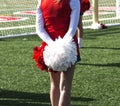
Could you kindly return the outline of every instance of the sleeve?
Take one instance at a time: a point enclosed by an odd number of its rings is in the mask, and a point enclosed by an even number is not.
[[[70,0],[70,5],[72,12],[71,10],[70,22],[68,30],[64,37],[65,37],[65,38],[69,36],[73,37],[75,34],[77,29],[79,18],[80,14],[79,16],[80,12],[80,1],[78,0]]]
[[[48,44],[53,42],[53,41],[50,37],[48,33],[46,31],[44,27],[44,21],[42,12],[40,8],[41,0],[40,0],[37,7],[36,12],[36,32],[40,38]]]

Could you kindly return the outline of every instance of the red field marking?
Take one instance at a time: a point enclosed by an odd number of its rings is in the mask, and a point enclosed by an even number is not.
[[[36,15],[36,11],[24,11],[22,12],[16,12],[13,14],[17,14],[30,15]]]
[[[104,7],[99,7],[99,10],[103,10],[106,11],[104,10],[109,11],[115,11],[116,9],[116,7],[114,6],[105,7],[103,6]]]
[[[86,11],[84,14],[84,16],[92,15],[94,13],[91,11]],[[99,15],[112,14],[114,13],[112,12],[99,12]]]
[[[108,11],[116,11],[116,7],[114,6],[108,6],[110,7],[106,6],[102,6],[98,8],[99,10]],[[92,6],[90,9],[91,10],[93,10]]]
[[[0,16],[0,22],[7,22],[18,21],[25,20],[27,18],[18,17],[6,16]]]
[[[110,7],[105,6],[101,6],[100,8],[99,6],[99,10],[108,11],[115,11],[116,9],[116,7],[114,6],[108,6]],[[17,12],[13,14],[17,14],[30,15],[36,15],[36,11],[25,11],[21,12]],[[88,11],[87,11],[86,10],[85,15],[91,15],[93,13]],[[109,14],[109,12],[99,12],[99,14]],[[91,10],[93,10],[92,6],[90,9]]]

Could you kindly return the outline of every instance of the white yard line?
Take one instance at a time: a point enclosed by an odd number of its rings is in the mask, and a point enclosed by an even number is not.
[[[22,26],[10,27],[0,28],[0,32],[2,30],[7,30],[16,29],[27,28],[31,28],[36,26],[34,25],[30,25],[26,26]]]
[[[5,30],[17,29],[26,28],[31,28],[36,26],[34,25],[28,25],[26,26],[21,26],[9,27],[0,28],[0,31]],[[99,19],[99,21],[109,20],[113,20],[120,19],[120,18],[113,17],[115,18],[109,18]],[[92,22],[94,20],[83,20],[83,22]]]
[[[0,36],[0,39],[11,38],[19,37],[26,36],[30,36],[37,35],[34,31],[33,33],[29,33],[17,34],[12,35]]]
[[[99,19],[99,21],[109,20],[113,20],[120,19],[120,18],[114,17],[112,18],[107,18]],[[83,20],[83,22],[92,22],[94,20]]]

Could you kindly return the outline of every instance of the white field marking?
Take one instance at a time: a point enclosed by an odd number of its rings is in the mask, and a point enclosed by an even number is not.
[[[115,17],[111,18],[107,18],[99,19],[99,21],[111,20],[115,20],[120,19],[119,17]],[[83,22],[92,22],[94,20],[83,20]]]
[[[116,7],[114,6],[103,6],[99,7],[99,10],[110,11],[115,11],[116,9]]]
[[[36,11],[32,10],[34,11],[27,11],[15,12],[12,14],[19,14],[22,15],[20,14],[27,15],[36,15]],[[99,12],[99,15],[112,14],[114,14],[114,12],[107,12],[103,11],[105,12]],[[87,10],[84,14],[84,16],[91,15],[93,14],[93,12],[88,10],[88,12]]]
[[[2,12],[8,11],[6,12],[11,11],[16,11],[16,9],[0,9],[0,12],[4,11]],[[17,10],[20,10],[18,11],[25,10],[30,10],[31,12],[31,8],[21,8]]]
[[[116,6],[101,6],[97,9],[99,10],[108,11],[115,11],[116,10]],[[90,10],[93,10],[93,7],[90,7]]]
[[[10,27],[0,28],[0,32],[2,30],[7,30],[16,29],[27,28],[31,28],[36,26],[34,25],[30,25],[26,26],[22,26]]]
[[[32,33],[26,33],[14,35],[12,35],[0,36],[0,39],[9,38],[20,37],[25,36],[29,36],[38,35],[34,32]],[[120,26],[120,23],[115,23],[117,24],[107,24],[105,25],[109,27],[116,26]],[[92,29],[92,26],[84,26],[86,27],[82,27],[85,29]]]
[[[36,11],[23,11],[19,12],[14,12],[13,14],[26,15],[36,15]]]
[[[31,28],[36,26],[34,25],[30,25],[26,26],[22,26],[10,27],[0,28],[0,32],[2,30],[7,30],[16,29],[27,28]],[[109,18],[99,19],[99,21],[109,20],[113,20],[120,19],[120,18],[115,17],[113,18]],[[92,22],[94,20],[83,20],[84,24],[86,22]]]
[[[116,26],[120,26],[120,23],[114,23],[112,24],[105,24],[106,26],[111,27]],[[90,26],[85,26],[82,28],[87,29],[93,29],[92,25]]]
[[[99,7],[99,10],[110,11],[115,11],[116,9],[116,7],[114,6],[103,6]],[[0,11],[7,11],[7,12],[9,11],[7,10],[12,11],[17,9],[11,9],[13,8],[9,9],[0,9]],[[23,8],[23,10],[31,10],[31,7],[27,8]],[[93,10],[92,6],[90,9],[91,10]],[[22,8],[21,8],[18,10],[22,10]],[[1,6],[2,6],[4,5],[0,5]]]
[[[92,15],[94,13],[91,11],[87,11],[82,15],[85,16]],[[114,12],[99,12],[99,15],[103,15],[110,14],[114,14]]]
[[[0,36],[0,39],[8,38],[12,38],[25,36],[30,36],[37,35],[34,31],[33,33],[29,33],[17,34],[12,35]]]

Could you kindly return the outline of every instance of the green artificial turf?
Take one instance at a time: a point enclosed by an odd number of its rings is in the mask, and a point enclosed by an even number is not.
[[[74,77],[73,82],[72,91],[71,106],[120,106],[120,30],[120,26],[116,26],[118,27],[111,27],[107,29],[103,30],[85,30],[84,33],[83,44],[83,48],[79,51],[81,51],[81,58],[82,58],[81,62],[77,63]],[[34,61],[32,59],[33,47],[37,45],[40,45],[41,41],[39,37],[37,36],[30,36],[26,37],[23,37],[7,39],[0,39],[0,106],[50,106],[49,93],[49,76],[47,72],[43,72],[39,71],[35,65]]]

